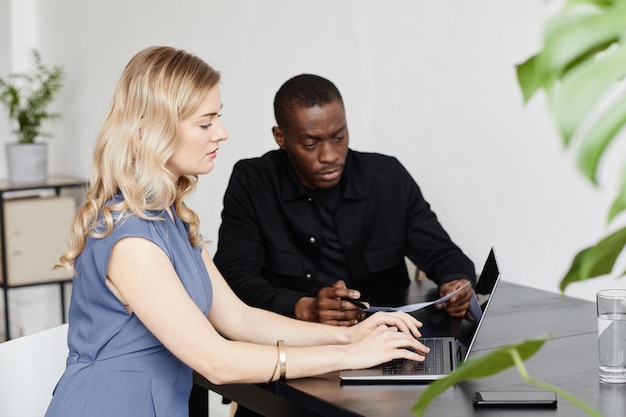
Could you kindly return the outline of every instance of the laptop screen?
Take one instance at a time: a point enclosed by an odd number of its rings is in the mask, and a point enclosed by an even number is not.
[[[462,319],[455,337],[466,348],[466,352],[470,351],[486,311],[492,299],[492,295],[495,290],[498,281],[500,277],[500,273],[493,248],[490,251],[480,276],[477,282],[475,290],[476,298],[466,318]]]

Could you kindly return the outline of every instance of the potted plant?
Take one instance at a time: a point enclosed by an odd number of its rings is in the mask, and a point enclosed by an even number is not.
[[[59,113],[47,111],[48,107],[62,87],[64,71],[61,66],[46,66],[42,61],[41,53],[33,48],[32,53],[34,68],[33,72],[14,73],[5,78],[0,78],[0,101],[7,107],[9,118],[15,126],[13,132],[17,137],[17,142],[6,144],[9,178],[10,182],[35,182],[44,181],[47,176],[47,143],[36,141],[40,138],[50,137],[50,134],[42,132],[42,122],[60,117]]]

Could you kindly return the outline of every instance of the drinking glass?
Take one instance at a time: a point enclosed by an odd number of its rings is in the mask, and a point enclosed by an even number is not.
[[[599,373],[601,381],[609,383],[626,383],[626,289],[606,289],[596,293],[597,307],[598,331],[599,363]]]

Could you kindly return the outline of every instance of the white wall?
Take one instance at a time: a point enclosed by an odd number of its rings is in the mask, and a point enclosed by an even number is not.
[[[271,134],[273,94],[284,80],[301,72],[317,73],[333,80],[344,95],[353,149],[397,155],[415,177],[448,231],[479,267],[491,245],[495,246],[507,280],[555,291],[574,254],[606,233],[605,219],[614,187],[601,191],[592,188],[575,169],[572,152],[563,150],[541,96],[524,107],[513,67],[539,49],[541,30],[550,4],[540,0],[439,0],[397,0],[386,2],[367,0],[320,0],[313,2],[279,0],[181,1],[150,0],[91,2],[76,0],[34,1],[34,37],[47,62],[64,64],[68,74],[67,84],[57,105],[65,117],[53,126],[56,138],[51,141],[51,171],[88,177],[94,140],[120,72],[134,53],[150,45],[167,44],[197,53],[222,72],[223,120],[231,137],[221,148],[215,170],[203,179],[190,203],[200,214],[206,237],[216,241],[223,193],[235,160],[260,154],[275,147]],[[590,299],[597,287],[626,285],[610,278],[570,287],[567,294]],[[0,39],[0,53],[5,54],[6,39]],[[5,170],[4,160],[0,160],[0,177]],[[606,178],[617,177],[617,172],[607,172]],[[10,0],[0,0],[1,8]]]

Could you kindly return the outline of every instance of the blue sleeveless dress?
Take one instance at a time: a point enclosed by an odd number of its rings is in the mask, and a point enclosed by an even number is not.
[[[192,385],[192,370],[167,350],[163,345],[141,322],[135,314],[129,313],[107,286],[105,280],[111,251],[114,244],[124,237],[142,237],[158,245],[169,257],[184,287],[202,312],[207,315],[212,302],[212,289],[207,271],[201,256],[201,249],[192,246],[187,237],[188,226],[176,214],[173,207],[174,220],[164,212],[150,214],[160,216],[163,220],[147,220],[134,216],[128,217],[116,225],[112,233],[103,239],[88,238],[84,249],[74,264],[78,274],[74,277],[69,314],[68,344],[69,350],[66,369],[55,389],[46,417],[188,417],[188,401]],[[111,204],[119,203],[121,196],[112,200]]]

